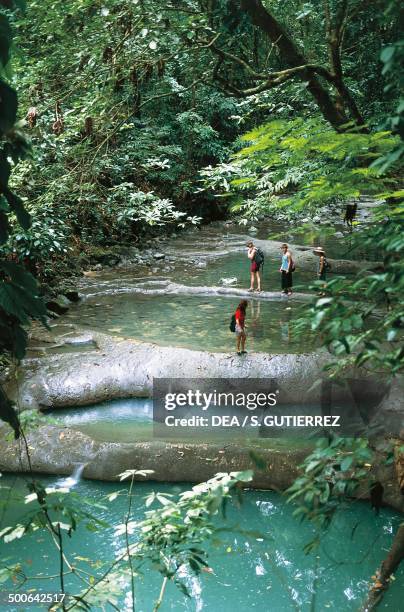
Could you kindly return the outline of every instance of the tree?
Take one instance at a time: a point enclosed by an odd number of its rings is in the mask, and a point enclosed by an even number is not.
[[[8,186],[12,167],[29,154],[29,145],[17,121],[17,96],[15,90],[5,81],[9,66],[12,33],[7,13],[3,11],[0,14],[0,180],[0,246],[7,242],[10,230],[10,219],[14,216],[20,226],[27,230],[31,222],[20,197]],[[37,283],[18,260],[7,260],[4,256],[0,258],[0,354],[6,352],[16,359],[20,359],[24,356],[27,340],[26,328],[31,318],[35,318],[45,322],[46,308],[39,295]],[[16,438],[21,434],[18,417],[11,403],[0,386],[0,418],[10,424],[14,430]],[[15,8],[14,2],[3,3],[8,10]]]
[[[295,78],[304,82],[323,116],[337,131],[345,130],[349,121],[364,130],[365,120],[351,91],[345,80],[342,56],[342,47],[346,32],[366,7],[363,3],[347,0],[324,0],[322,6],[328,61],[327,67],[321,52],[316,62],[307,59],[297,36],[293,37],[279,18],[260,0],[241,0],[241,3],[229,2],[233,13],[241,20],[243,13],[247,14],[252,24],[265,34],[279,52],[280,60],[285,67],[281,70],[260,70],[249,61],[229,51],[224,45],[220,45],[222,39],[219,30],[214,42],[208,46],[219,58],[214,74],[225,90],[233,95],[245,97],[260,93]],[[255,85],[245,88],[238,86],[235,81],[225,75],[229,65],[238,66]],[[294,27],[298,26],[298,20],[318,11],[318,7],[306,2],[306,12],[303,17],[296,12]],[[329,87],[335,92],[333,97]],[[291,8],[288,3],[289,14]]]

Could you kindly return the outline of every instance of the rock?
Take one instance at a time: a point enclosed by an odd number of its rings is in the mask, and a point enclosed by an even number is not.
[[[71,302],[76,303],[80,301],[80,296],[77,290],[68,290],[64,292],[64,296]]]
[[[294,447],[292,442],[288,447],[279,445],[272,439],[267,446],[262,444],[255,446],[253,442],[242,444],[199,443],[191,442],[166,442],[158,439],[128,443],[99,442],[79,431],[70,428],[45,425],[27,433],[27,442],[30,449],[30,465],[17,440],[8,441],[4,435],[0,435],[0,472],[24,472],[32,468],[33,473],[71,475],[80,465],[84,466],[82,477],[106,481],[118,481],[120,473],[128,469],[152,470],[151,474],[139,477],[142,481],[149,480],[160,482],[202,482],[221,472],[252,469],[254,473],[253,481],[247,485],[254,488],[284,490],[290,487],[299,474],[298,467],[311,450],[311,445]],[[384,502],[400,512],[404,511],[404,498],[400,491],[394,466],[386,466],[385,456],[380,455],[371,470],[384,487]],[[256,452],[265,465],[265,469],[257,470],[253,460],[250,455],[252,450]],[[367,484],[356,494],[359,499],[369,499],[369,489]]]
[[[88,334],[83,334],[79,336],[73,336],[64,338],[64,344],[69,345],[78,345],[87,344],[95,346],[92,335],[90,333]]]
[[[158,252],[153,254],[154,259],[159,260],[165,259],[166,255],[163,253]]]
[[[58,315],[64,314],[69,310],[70,304],[69,300],[63,296],[57,296],[57,297],[45,303],[48,310],[52,313],[56,313]]]
[[[202,269],[207,267],[207,262],[205,261],[199,261],[195,262],[195,267],[199,269]]]
[[[253,226],[249,228],[249,232],[252,234],[256,234],[258,231],[259,230],[255,227]]]
[[[254,464],[249,454],[252,446],[229,444],[224,449],[222,444],[191,443],[169,443],[157,440],[129,443],[98,442],[77,430],[46,425],[35,430],[35,434],[28,433],[27,438],[30,449],[30,458],[33,471],[37,473],[52,473],[62,475],[70,475],[78,465],[84,464],[83,477],[109,481],[119,480],[118,474],[127,469],[140,468],[154,471],[146,478],[162,482],[201,482],[210,478],[216,473],[237,470],[254,469]],[[272,442],[270,449],[259,446],[257,450],[267,466],[267,470],[256,470],[252,487],[286,489],[298,475],[298,466],[310,450],[310,445],[306,448],[271,448],[277,445]],[[20,450],[17,442],[8,443],[1,435],[0,444],[0,470],[16,472],[28,470],[26,458],[22,456],[20,461]]]
[[[332,267],[330,272],[341,274],[353,274],[361,271],[372,270],[377,266],[377,262],[362,261],[356,260],[343,260],[327,258]],[[312,253],[312,250],[304,251],[307,247],[291,244],[289,242],[289,247],[293,254],[293,257],[297,265],[298,269],[307,270],[314,270],[318,261],[318,257]],[[264,251],[265,255],[279,257],[281,242],[270,240],[265,240],[255,239],[254,243]],[[242,247],[237,250],[241,251]]]
[[[314,218],[312,219],[314,223],[319,223],[321,222],[321,218],[318,216],[314,216],[316,217],[312,217]]]
[[[33,362],[24,359],[21,367],[18,387],[14,389],[12,399],[18,400],[20,406],[27,408],[82,406],[113,399],[131,397],[151,397],[154,378],[224,378],[237,379],[242,377],[273,379],[279,392],[278,405],[293,404],[302,405],[319,403],[321,396],[321,385],[313,385],[313,381],[319,378],[330,357],[326,350],[302,354],[283,354],[251,353],[241,359],[232,353],[223,353],[191,350],[178,347],[168,347],[131,340],[114,339],[106,334],[91,332],[93,340],[99,348],[98,352],[76,354],[73,360],[70,354],[58,354],[37,359]],[[347,383],[332,388],[335,401],[352,402],[351,385]],[[368,390],[372,381],[365,373],[353,371],[349,378],[363,379],[363,388]],[[228,292],[231,288],[222,288]]]
[[[334,233],[334,237],[337,238],[344,238],[344,234],[342,232],[338,231]]]

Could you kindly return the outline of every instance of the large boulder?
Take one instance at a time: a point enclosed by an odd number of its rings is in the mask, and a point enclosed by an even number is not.
[[[234,444],[179,442],[175,443],[157,440],[122,443],[99,442],[80,432],[72,429],[46,425],[27,434],[27,442],[30,454],[30,465],[23,447],[16,441],[7,441],[4,435],[0,435],[0,472],[28,472],[31,466],[33,473],[64,475],[71,475],[80,466],[84,467],[82,474],[84,478],[107,481],[119,480],[118,475],[128,469],[153,470],[147,479],[160,482],[201,482],[213,477],[216,473],[251,469],[255,471],[251,487],[284,491],[293,483],[299,473],[298,467],[311,450],[310,446],[281,446],[276,441],[266,440],[266,445],[257,446]],[[404,498],[400,491],[394,464],[387,466],[382,456],[373,469],[374,475],[384,486],[383,502],[402,512],[404,508]],[[259,470],[250,454],[253,449],[263,462]],[[358,494],[361,499],[369,497],[369,487],[364,487]]]
[[[330,358],[326,351],[300,354],[281,354],[253,353],[240,357],[233,353],[218,353],[192,350],[176,347],[166,347],[153,344],[115,338],[100,333],[92,332],[91,337],[96,350],[66,354],[60,354],[24,360],[20,369],[18,384],[8,390],[23,408],[54,408],[94,404],[106,400],[131,397],[152,397],[153,378],[249,378],[270,379],[274,381],[273,388],[278,390],[278,404],[319,404],[323,398],[325,382],[321,382],[324,376],[323,368]],[[367,395],[370,385],[380,387],[380,381],[375,381],[363,373],[351,372],[349,378],[344,383],[333,385],[330,397],[332,401],[353,402],[357,403],[361,396],[361,387]],[[355,398],[353,394],[352,379],[361,379],[365,384],[355,386]]]
[[[35,430],[27,435],[31,466],[34,473],[69,475],[80,465],[84,465],[83,477],[99,480],[112,481],[119,480],[118,475],[127,469],[141,469],[154,470],[149,479],[162,482],[201,482],[220,472],[250,469],[254,469],[254,463],[250,456],[251,446],[214,443],[176,443],[156,440],[125,443],[99,442],[76,430],[46,425]],[[297,476],[297,467],[311,449],[299,447],[295,449],[268,444],[267,448],[256,448],[266,465],[265,470],[258,470],[252,485],[259,488],[267,488],[285,490]],[[9,472],[19,472],[30,471],[25,452],[18,442],[7,442],[2,435],[0,441],[0,471]]]

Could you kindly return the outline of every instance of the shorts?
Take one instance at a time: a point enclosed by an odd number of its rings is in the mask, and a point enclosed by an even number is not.
[[[241,334],[245,333],[245,332],[244,328],[241,328],[237,323],[236,325],[235,332],[237,336],[241,335]]]
[[[252,261],[250,270],[252,271],[250,272],[259,272],[261,266],[262,265],[254,261]]]

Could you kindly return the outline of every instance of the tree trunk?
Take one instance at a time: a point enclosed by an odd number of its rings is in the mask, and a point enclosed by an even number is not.
[[[246,12],[250,16],[252,23],[265,32],[273,43],[277,46],[280,51],[282,58],[290,68],[306,65],[308,63],[306,59],[296,46],[284,28],[265,8],[260,0],[241,0],[241,9]],[[343,110],[339,108],[330,95],[328,91],[321,83],[318,78],[312,70],[308,69],[300,73],[300,78],[308,83],[307,88],[316,101],[321,112],[326,120],[338,131],[343,131],[343,125],[347,123],[348,119]]]
[[[369,594],[365,603],[362,608],[362,612],[370,612],[375,609],[381,600],[385,591],[389,586],[391,576],[399,566],[404,557],[404,523],[400,525],[400,526],[393,541],[393,543],[387,556],[382,563],[381,566],[376,575],[376,581],[370,590]]]

